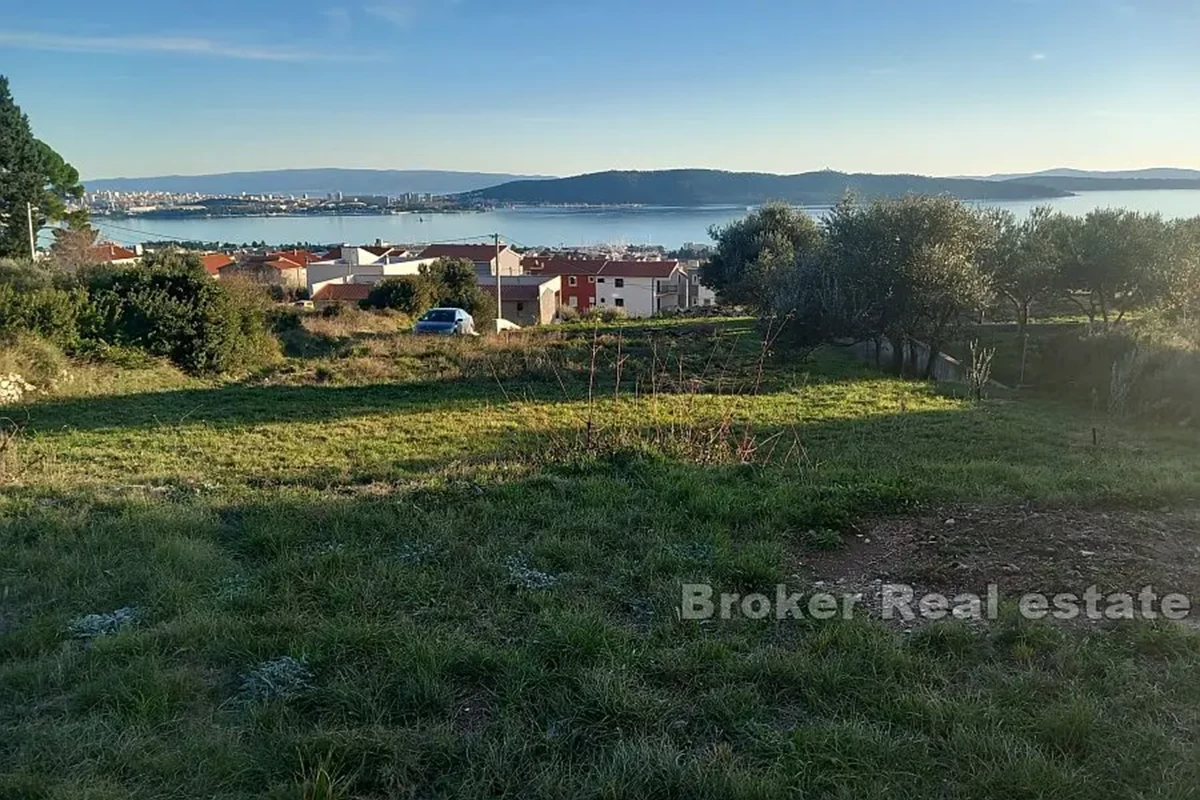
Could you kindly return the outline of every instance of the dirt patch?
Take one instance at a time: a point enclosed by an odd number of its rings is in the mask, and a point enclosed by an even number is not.
[[[881,584],[908,584],[918,593],[935,592],[951,596],[966,592],[984,595],[989,584],[997,585],[1002,599],[1016,599],[1029,591],[1052,595],[1062,592],[1081,594],[1093,584],[1103,593],[1127,592],[1135,594],[1148,585],[1160,596],[1178,592],[1200,603],[1200,510],[1098,511],[1020,507],[952,506],[915,516],[884,518],[859,527],[839,550],[802,554],[798,572],[835,591],[862,591],[870,608]],[[1190,619],[1197,620],[1200,610],[1193,608]]]
[[[475,694],[463,701],[455,710],[451,725],[455,733],[461,736],[468,736],[481,732],[492,719],[494,709],[489,698],[483,694]]]

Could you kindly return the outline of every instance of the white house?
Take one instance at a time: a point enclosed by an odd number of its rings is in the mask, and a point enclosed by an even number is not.
[[[716,293],[711,289],[702,285],[700,281],[700,262],[695,260],[690,262],[682,262],[685,278],[680,284],[682,292],[680,303],[683,308],[689,308],[699,306],[712,306],[717,305]]]
[[[350,284],[364,284],[373,285],[387,278],[419,274],[422,267],[432,264],[436,259],[399,254],[395,249],[386,249],[380,254],[373,252],[381,248],[367,248],[345,245],[327,254],[327,259],[309,264],[307,272],[309,293],[314,295],[327,285]]]

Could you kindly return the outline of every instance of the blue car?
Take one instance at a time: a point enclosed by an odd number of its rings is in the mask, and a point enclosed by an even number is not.
[[[435,308],[426,312],[417,322],[414,329],[415,334],[458,335],[475,335],[474,321],[471,315],[461,309],[455,308]]]

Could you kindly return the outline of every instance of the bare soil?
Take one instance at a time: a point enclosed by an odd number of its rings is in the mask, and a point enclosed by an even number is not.
[[[997,584],[1002,599],[1017,599],[1028,591],[1051,595],[1064,591],[1080,595],[1093,584],[1104,594],[1119,592],[1136,593],[1150,585],[1159,597],[1169,593],[1181,593],[1200,605],[1200,510],[1114,511],[1033,508],[1025,506],[948,506],[919,515],[885,518],[862,524],[847,536],[844,548],[802,554],[799,571],[823,587],[862,592],[872,608],[881,584],[908,584],[918,593],[937,592],[951,597],[961,593],[985,594],[989,584]],[[1200,618],[1200,609],[1193,608],[1188,621],[1194,625]]]

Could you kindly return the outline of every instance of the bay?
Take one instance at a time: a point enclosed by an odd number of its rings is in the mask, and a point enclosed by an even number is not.
[[[481,241],[498,231],[504,240],[522,246],[572,247],[605,244],[645,244],[676,248],[688,242],[707,243],[709,226],[726,224],[748,214],[746,206],[724,206],[695,208],[653,207],[617,208],[517,208],[475,213],[409,214],[366,216],[297,216],[171,219],[97,217],[94,221],[104,238],[124,244],[173,239],[213,242],[284,244],[298,242],[327,244],[372,242],[378,239],[394,243],[415,244],[476,239]],[[1200,216],[1200,190],[1091,192],[1054,200],[994,203],[1021,216],[1037,205],[1049,205],[1068,214],[1084,214],[1093,209],[1109,207],[1160,213],[1167,218]],[[829,207],[812,207],[805,210],[819,218]]]

